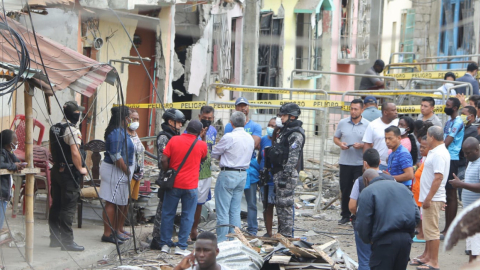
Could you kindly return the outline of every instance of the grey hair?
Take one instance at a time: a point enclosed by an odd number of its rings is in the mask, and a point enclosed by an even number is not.
[[[233,112],[230,118],[230,120],[233,126],[236,127],[243,127],[245,126],[246,118],[245,114],[239,111],[235,111],[237,112]]]
[[[444,133],[441,127],[435,126],[431,126],[433,127],[428,128],[427,133],[428,136],[432,137],[437,141],[443,141],[444,139]]]

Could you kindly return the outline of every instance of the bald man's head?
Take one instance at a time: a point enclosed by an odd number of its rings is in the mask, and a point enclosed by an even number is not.
[[[465,157],[468,161],[472,162],[477,160],[480,156],[480,151],[479,142],[476,138],[472,137],[468,137],[464,142],[462,148]]]
[[[374,178],[375,178],[379,176],[379,174],[377,170],[373,169],[367,169],[363,174],[363,179],[366,187]]]

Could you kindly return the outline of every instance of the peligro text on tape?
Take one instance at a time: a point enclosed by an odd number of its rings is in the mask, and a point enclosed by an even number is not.
[[[319,108],[338,107],[342,107],[344,103],[340,101],[320,100],[264,100],[258,101],[249,101],[251,107],[257,109],[267,109],[272,107],[262,107],[262,105],[273,105],[280,106],[286,103],[295,103],[301,107]],[[165,109],[176,108],[174,109],[189,110],[194,110],[199,109],[203,106],[208,104],[204,101],[199,101],[197,102],[182,102],[168,103],[164,104]],[[161,109],[162,105],[159,103],[145,103],[143,104],[124,104],[128,107],[134,109]],[[235,105],[232,101],[227,103],[217,104],[215,103],[209,104],[216,109],[235,109]],[[118,104],[114,104],[114,106],[119,106]]]
[[[412,105],[410,106],[396,106],[398,114],[420,114],[421,112],[421,106],[419,105]],[[443,105],[437,105],[436,107],[435,105],[434,112],[437,113],[444,113],[444,110],[445,106]],[[341,110],[348,111],[350,110],[350,106],[343,106]],[[381,109],[381,106],[379,106],[379,109]]]
[[[408,80],[417,78],[421,79],[425,78],[426,79],[438,79],[443,80],[446,73],[447,72],[435,71],[426,71],[424,72],[409,72],[405,73],[385,74],[384,76],[397,78],[395,79],[400,80]],[[465,71],[447,71],[454,73],[457,78],[462,77],[465,73]],[[412,67],[416,64],[412,63]],[[477,74],[477,78],[479,78],[478,76]]]

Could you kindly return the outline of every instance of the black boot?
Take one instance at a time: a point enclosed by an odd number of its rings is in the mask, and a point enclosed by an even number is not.
[[[63,251],[84,251],[84,247],[82,246],[80,246],[74,242],[72,242],[68,244],[64,244],[61,249]]]
[[[150,245],[150,249],[153,250],[161,250],[162,248],[159,241],[156,240],[158,239],[153,238]]]
[[[49,247],[53,248],[57,248],[62,246],[59,240],[54,236],[52,237],[51,235],[50,239],[50,243]]]

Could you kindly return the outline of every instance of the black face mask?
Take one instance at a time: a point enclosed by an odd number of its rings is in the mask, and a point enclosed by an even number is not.
[[[81,113],[68,113],[70,114],[66,114],[67,118],[71,123],[75,125],[79,122]]]
[[[200,119],[202,120],[200,120],[203,125],[203,128],[207,128],[207,130],[212,123],[212,121],[208,120]]]
[[[450,114],[451,116],[454,112],[453,108],[449,108],[445,107],[444,110],[445,114],[450,116]]]

